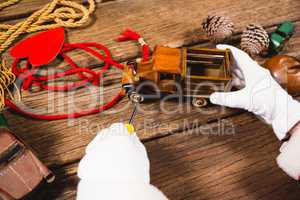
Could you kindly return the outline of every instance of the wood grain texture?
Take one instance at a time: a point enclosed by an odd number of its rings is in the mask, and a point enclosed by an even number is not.
[[[115,42],[114,40],[124,28],[129,27],[140,33],[152,47],[158,44],[169,44],[178,46],[189,45],[206,41],[208,40],[201,30],[201,21],[209,14],[216,14],[228,16],[235,22],[235,30],[238,34],[250,23],[258,23],[265,27],[273,26],[285,20],[297,20],[300,18],[298,12],[300,5],[299,1],[291,0],[274,1],[258,0],[245,1],[241,0],[226,1],[222,0],[210,1],[189,0],[185,1],[175,0],[170,1],[164,0],[153,0],[149,1],[139,0],[127,0],[125,1],[113,1],[98,5],[97,9],[90,24],[80,29],[73,29],[69,30],[68,41],[73,43],[80,42],[96,42],[101,43],[110,48],[115,59],[125,61],[131,58],[137,57],[139,50],[136,45],[130,42],[120,43]],[[86,66],[96,64],[95,59],[88,58],[81,53],[75,53],[73,56],[77,61]]]
[[[168,113],[160,108],[160,101],[142,104],[134,122],[140,136],[146,143],[152,163],[152,171],[153,183],[160,187],[171,199],[289,199],[293,200],[299,198],[299,190],[294,182],[287,177],[276,165],[275,160],[279,145],[269,128],[251,116],[239,110],[227,109],[223,110],[215,106],[211,106],[205,110],[208,114],[190,108],[188,103],[182,104],[172,101],[166,103],[165,109],[174,113]],[[101,43],[109,47],[117,61],[126,61],[139,56],[139,50],[135,44],[129,42],[123,43],[116,43],[113,39],[121,32],[124,27],[131,27],[142,34],[152,47],[157,44],[168,44],[174,46],[212,46],[200,29],[201,20],[208,14],[222,14],[230,17],[235,21],[236,32],[230,43],[239,44],[241,30],[249,23],[259,23],[270,30],[274,30],[276,25],[285,20],[297,21],[297,28],[296,33],[283,53],[300,57],[300,17],[299,13],[300,2],[295,0],[268,1],[264,0],[251,1],[235,0],[230,1],[220,0],[211,1],[188,0],[184,1],[176,0],[169,1],[165,0],[126,0],[109,2],[99,5],[90,25],[80,29],[68,30],[68,41],[73,43],[85,41]],[[114,122],[126,122],[131,114],[132,108],[127,99],[123,99],[114,109],[108,112],[73,120],[62,120],[51,122],[32,120],[5,111],[11,128],[15,132],[37,151],[38,156],[58,174],[58,180],[56,184],[49,186],[49,191],[45,193],[40,193],[30,199],[74,199],[76,189],[77,179],[75,175],[77,163],[83,155],[84,149],[94,136],[96,132]],[[23,103],[40,113],[59,113],[72,110],[75,104],[77,109],[83,109],[92,104],[89,95],[100,100],[97,90],[84,89],[73,93],[65,94],[61,93],[49,94],[45,92],[29,93],[24,93]],[[0,20],[18,19],[39,8],[46,1],[24,0],[22,8],[27,9],[7,10],[0,16]],[[233,122],[236,132],[233,136],[207,136],[206,124],[214,125],[218,124],[218,120],[224,118]],[[111,71],[106,78],[104,92],[106,101],[120,89],[120,71]],[[92,57],[77,51],[71,55],[80,64],[98,69],[100,63]],[[111,112],[127,106],[129,107],[121,112],[115,114]],[[205,135],[198,134],[202,127]],[[77,100],[72,103],[72,97]]]
[[[82,35],[84,30],[75,29],[71,31],[68,37],[70,42],[93,41],[104,44],[110,49],[115,59],[123,61],[139,56],[139,49],[133,42],[117,43],[114,40],[124,28],[129,27],[141,34],[152,47],[158,44],[181,46],[186,45],[190,45],[207,41],[207,37],[203,33],[201,29],[201,21],[209,14],[216,14],[229,16],[235,23],[235,31],[239,33],[250,23],[258,23],[266,27],[275,25],[285,20],[297,20],[300,18],[298,12],[300,5],[298,1],[288,0],[279,2],[260,0],[262,1],[244,1],[240,0],[228,1],[221,0],[213,1],[200,1],[196,0],[180,1],[179,0],[167,1],[154,0],[150,1],[138,0],[120,1],[107,3],[99,6],[95,14],[94,22],[88,28],[89,31]],[[95,64],[95,61],[82,56],[82,54],[77,54],[73,56],[83,64],[87,66]]]
[[[0,23],[3,22],[10,20],[14,20],[19,19],[25,17],[27,17],[35,11],[36,11],[52,1],[53,0],[23,0],[19,2],[19,3],[6,8],[1,11],[0,19]],[[80,3],[81,3],[84,1],[82,0],[71,0]],[[102,0],[104,1],[99,2],[98,0],[99,4],[104,2],[111,1],[113,0]],[[7,1],[5,0],[1,0],[0,3]]]
[[[244,113],[240,115],[225,119],[198,127],[192,128],[182,133],[147,142],[145,144],[148,151],[152,166],[151,171],[152,183],[158,187],[172,200],[207,200],[220,199],[224,200],[241,199],[252,200],[260,199],[267,200],[271,199],[280,200],[284,199],[289,200],[295,200],[299,199],[300,189],[296,182],[292,180],[278,168],[275,160],[279,152],[279,144],[270,127],[262,122],[252,115]],[[76,187],[78,180],[76,177],[76,164],[71,164],[64,168],[63,173],[61,169],[57,170],[58,174],[58,182],[50,187],[49,190],[44,190],[32,199],[57,199],[61,200],[74,199],[76,194]],[[69,177],[65,175],[69,173]]]
[[[49,122],[33,120],[6,112],[11,128],[35,149],[37,150],[39,156],[48,164],[62,164],[78,160],[82,157],[84,148],[90,141],[94,137],[96,132],[114,122],[127,122],[132,112],[132,106],[125,97],[117,106],[110,111],[73,120],[62,120]],[[230,109],[223,109],[219,107],[213,106],[203,109],[204,113],[192,108],[188,102],[180,103],[169,101],[164,104],[161,110],[161,102],[156,101],[148,103],[142,104],[136,117],[134,122],[140,136],[143,140],[147,140],[168,135],[172,133],[181,132],[190,126],[196,120],[198,125],[240,113],[242,111]],[[23,102],[31,108],[35,108],[34,111],[42,113],[44,109],[48,108],[49,112],[65,112],[73,108],[75,104],[77,109],[80,110],[87,108],[91,103],[90,97],[91,91],[83,89],[77,92],[68,94],[57,93],[49,94],[42,92],[33,94],[27,93],[24,94]],[[296,33],[283,53],[295,56],[300,56],[300,23],[296,22],[297,28]],[[120,77],[117,73],[116,75],[111,75],[112,79],[109,84],[105,87],[104,93],[105,99],[112,98],[110,97],[120,89],[119,83]],[[120,112],[112,114],[111,112],[116,111],[121,108],[126,108]],[[73,96],[77,100],[73,103],[71,102]],[[203,44],[199,46],[210,46],[210,44]],[[94,97],[100,99],[99,95],[94,95]],[[92,94],[98,94],[96,91]]]
[[[19,3],[6,8],[2,10],[1,11],[0,22],[17,19],[28,16],[35,11],[41,8],[46,4],[50,2],[49,0],[33,0],[27,1],[29,0],[24,0]],[[5,0],[1,0],[0,3],[7,1]]]

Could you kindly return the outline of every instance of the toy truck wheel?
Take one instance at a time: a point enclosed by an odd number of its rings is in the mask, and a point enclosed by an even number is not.
[[[138,63],[134,60],[135,61],[129,61],[128,60],[127,65],[131,65],[136,66],[137,64]]]
[[[133,92],[129,94],[129,98],[132,102],[136,103],[140,103],[144,101],[144,97],[141,95],[135,92]]]
[[[54,182],[55,178],[55,175],[53,173],[49,173],[46,177],[45,175],[45,179],[47,183],[51,183]]]
[[[206,99],[204,98],[193,98],[192,103],[193,106],[198,108],[206,106],[208,104]]]

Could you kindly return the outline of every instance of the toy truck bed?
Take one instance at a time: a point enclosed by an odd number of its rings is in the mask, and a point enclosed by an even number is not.
[[[218,91],[231,91],[231,82],[230,57],[230,51],[228,50],[225,51],[221,50],[198,48],[185,49],[185,53],[183,58],[184,66],[183,74],[184,82],[184,90],[185,96],[198,97],[208,98],[211,93]]]

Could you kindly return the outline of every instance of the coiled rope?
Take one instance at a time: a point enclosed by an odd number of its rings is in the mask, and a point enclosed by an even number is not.
[[[42,8],[34,13],[25,20],[13,25],[9,24],[0,24],[0,59],[5,51],[22,35],[28,33],[32,33],[38,31],[47,30],[55,28],[60,27],[74,28],[82,26],[87,22],[91,14],[95,9],[95,4],[94,0],[85,0],[89,5],[88,7],[76,2],[69,0],[54,0],[47,4]],[[15,80],[15,76],[7,69],[5,65],[5,61],[0,61],[0,96],[0,111],[4,109],[5,104],[4,100],[8,97],[12,98],[9,92],[8,88]],[[20,2],[22,0],[8,0],[3,3],[0,3],[0,11],[5,8],[11,6]]]
[[[41,9],[35,12],[29,17],[25,20],[14,25],[4,24],[0,24],[0,55],[21,35],[25,33],[29,33],[61,27],[75,28],[84,25],[88,21],[90,14],[95,10],[95,4],[94,0],[86,0],[89,4],[89,9],[82,5],[73,1],[65,0],[53,0],[52,2],[46,5]],[[10,0],[0,5],[0,10],[6,7],[14,4],[20,2],[20,0]]]
[[[3,59],[0,64],[0,100],[1,104],[0,105],[0,109],[3,110],[4,108],[4,103],[1,102],[5,102],[6,96],[10,98],[11,100],[13,97],[13,96],[8,87],[10,85],[14,84],[16,78],[14,74],[13,74],[11,69],[6,67],[6,63],[4,59]]]
[[[11,0],[4,2],[0,4],[0,10],[2,10],[4,8],[8,7],[17,3],[21,1],[22,0]]]

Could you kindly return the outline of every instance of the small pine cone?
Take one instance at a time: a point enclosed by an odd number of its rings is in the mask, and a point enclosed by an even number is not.
[[[241,38],[241,49],[250,54],[251,55],[257,55],[262,53],[268,49],[269,47],[269,38],[268,34],[264,28],[262,26],[258,25],[251,24],[247,26],[247,27],[243,32]]]
[[[218,42],[222,41],[231,36],[232,36],[234,29],[234,24],[228,17],[213,15],[215,16],[208,16],[202,23],[203,30],[205,31],[208,37],[211,41]]]

